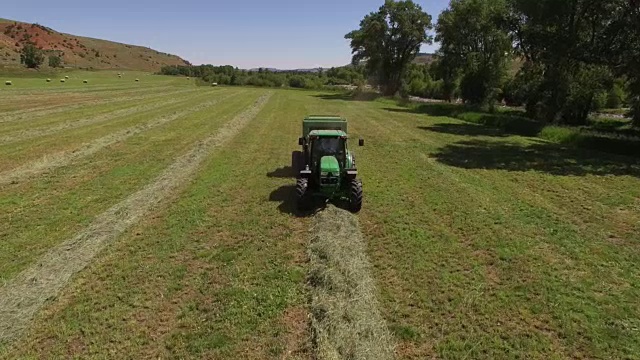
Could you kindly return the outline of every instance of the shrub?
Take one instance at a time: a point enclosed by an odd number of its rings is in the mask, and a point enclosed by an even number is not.
[[[579,130],[575,128],[564,127],[558,126],[545,126],[540,132],[539,137],[556,143],[577,145],[581,141],[581,136]]]
[[[60,57],[55,55],[51,55],[48,57],[49,65],[50,67],[54,68],[61,67],[62,63],[62,61]]]
[[[625,103],[626,99],[625,93],[623,88],[620,84],[616,82],[607,94],[606,107],[610,109],[617,109],[621,107]]]

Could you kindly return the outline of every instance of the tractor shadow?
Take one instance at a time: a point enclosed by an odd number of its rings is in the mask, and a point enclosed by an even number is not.
[[[318,211],[322,210],[324,208],[324,204],[315,204],[310,210],[306,211],[299,210],[297,204],[296,186],[295,182],[291,184],[282,186],[276,189],[270,194],[269,199],[270,202],[278,202],[280,203],[277,208],[281,213],[292,215],[300,218],[311,217]],[[295,181],[294,177],[291,181]]]
[[[280,187],[271,192],[269,199],[270,202],[279,202],[278,210],[283,213],[293,215],[297,217],[307,217],[313,215],[314,211],[307,211],[309,212],[300,211],[297,207],[296,180],[297,176],[297,171],[296,169],[300,167],[299,163],[302,152],[297,151],[293,151],[291,155],[291,165],[280,167],[266,174],[267,178],[289,179],[291,183]]]
[[[269,199],[270,202],[278,202],[280,203],[277,208],[280,212],[302,218],[312,216],[320,208],[314,206],[312,210],[306,211],[302,211],[298,209],[297,204],[296,184],[297,172],[293,166],[284,166],[267,173],[266,176],[269,178],[290,179],[291,183],[280,187],[271,192]]]
[[[296,171],[290,166],[280,168],[276,169],[273,171],[266,174],[267,178],[285,178],[296,179]]]

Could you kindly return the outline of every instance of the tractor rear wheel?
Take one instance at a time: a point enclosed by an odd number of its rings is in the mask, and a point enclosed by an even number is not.
[[[362,183],[359,179],[355,179],[350,182],[349,203],[349,210],[354,213],[356,213],[360,211],[362,207],[363,193],[362,187]]]
[[[312,199],[308,185],[308,179],[304,178],[298,178],[296,185],[297,205],[299,210],[303,211],[307,211],[311,209]]]

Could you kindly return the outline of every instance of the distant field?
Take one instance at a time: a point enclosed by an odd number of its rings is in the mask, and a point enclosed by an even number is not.
[[[318,347],[312,328],[318,314],[310,271],[318,257],[312,247],[315,231],[344,230],[336,242],[371,264],[362,268],[373,280],[376,309],[390,335],[396,357],[463,359],[637,358],[640,353],[640,251],[640,163],[630,158],[586,150],[571,150],[534,138],[515,136],[448,117],[416,113],[387,100],[353,101],[347,96],[319,92],[230,87],[195,87],[193,80],[128,72],[120,79],[115,72],[71,72],[66,83],[38,78],[1,79],[0,98],[0,258],[0,358],[242,358],[313,359]],[[363,210],[358,216],[334,209],[306,217],[295,212],[291,152],[297,149],[301,118],[313,114],[341,114],[349,119],[351,135],[366,138],[366,146],[355,150],[366,196]],[[361,241],[354,249],[340,242]]]

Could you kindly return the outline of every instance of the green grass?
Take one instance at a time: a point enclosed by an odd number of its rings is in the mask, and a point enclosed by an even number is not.
[[[0,278],[7,279],[25,267],[45,250],[77,232],[95,216],[154,178],[176,156],[207,134],[202,131],[212,131],[240,109],[248,105],[258,95],[246,93],[222,104],[191,114],[165,126],[143,133],[106,149],[106,153],[100,153],[85,159],[71,167],[59,169],[40,181],[22,183],[0,192],[10,194],[13,200],[3,204],[0,217],[5,225],[3,232],[12,236],[2,243]],[[133,116],[132,121],[146,121],[148,114]],[[98,129],[92,127],[86,131],[97,136]],[[34,222],[40,223],[38,227],[28,226]],[[68,227],[58,224],[75,224]],[[200,94],[196,101],[203,101]],[[16,212],[21,216],[16,219]]]
[[[567,127],[553,126],[547,126],[542,129],[539,135],[542,138],[556,143],[567,144],[572,144],[577,145],[580,140],[580,134],[579,130]]]
[[[295,216],[290,158],[297,145],[301,118],[312,113],[336,113],[349,118],[351,136],[366,138],[366,147],[355,149],[365,192],[365,204],[359,218],[378,291],[381,312],[394,339],[398,358],[428,358],[471,359],[633,358],[640,354],[639,309],[640,163],[634,158],[555,144],[576,141],[574,131],[561,128],[541,128],[544,139],[482,124],[492,121],[507,122],[518,114],[499,113],[491,117],[442,105],[418,113],[387,100],[352,101],[347,97],[309,91],[273,90],[274,94],[255,119],[227,144],[213,151],[193,179],[105,250],[36,316],[30,330],[11,345],[0,346],[0,357],[104,358],[124,354],[136,358],[311,358],[307,249],[311,219]],[[218,129],[268,89],[201,88],[181,104],[168,105],[113,122],[52,135],[16,145],[14,159],[64,148],[64,142],[78,144],[146,120],[155,115],[230,95],[217,106],[136,135],[80,161],[32,180],[0,188],[0,245],[0,273],[6,282],[35,261],[39,255],[85,228],[94,217],[155,179],[175,158]],[[42,127],[65,120],[58,113],[38,120]],[[117,90],[100,94],[100,99],[117,98]],[[51,95],[52,89],[37,89],[39,96]],[[146,89],[171,85],[161,82],[146,85]],[[75,109],[73,117],[82,117],[85,110]],[[97,105],[107,113],[112,105]]]

